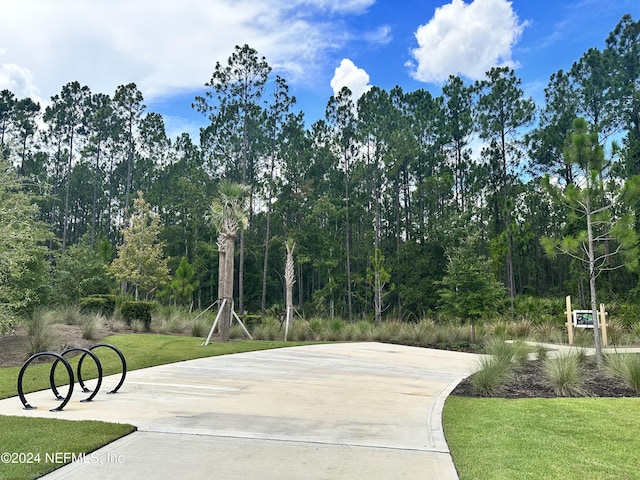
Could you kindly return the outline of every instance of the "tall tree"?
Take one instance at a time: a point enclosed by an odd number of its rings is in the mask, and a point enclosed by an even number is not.
[[[548,177],[546,183],[551,193],[560,196],[571,211],[570,218],[582,220],[584,228],[576,228],[573,233],[559,239],[542,239],[549,254],[554,255],[558,253],[567,254],[583,263],[588,270],[591,309],[594,321],[594,337],[597,364],[602,365],[603,357],[599,323],[597,316],[598,306],[596,295],[596,279],[603,272],[638,264],[638,240],[633,227],[634,217],[621,208],[625,195],[638,197],[638,178],[628,181],[626,189],[621,189],[613,182],[604,182],[609,166],[604,158],[604,151],[598,140],[597,130],[590,130],[585,119],[578,118],[573,123],[565,152],[567,160],[575,164],[581,171],[581,183],[568,185],[564,191],[558,191],[558,187],[554,187]],[[615,241],[615,249],[609,247]]]
[[[351,260],[351,234],[350,211],[350,178],[352,165],[355,160],[356,150],[356,128],[355,107],[353,103],[351,91],[347,87],[343,87],[337,95],[330,98],[326,111],[327,123],[332,127],[334,136],[333,140],[337,155],[342,164],[344,188],[345,233],[346,279],[347,301],[347,311],[349,322],[353,317],[353,302]]]
[[[279,172],[281,168],[283,151],[287,142],[287,135],[286,124],[292,120],[290,110],[296,99],[289,95],[289,88],[282,76],[277,76],[272,100],[266,111],[267,145],[267,171],[265,180],[266,184],[265,200],[266,206],[266,224],[262,281],[261,313],[264,317],[266,310],[267,279],[268,273],[269,249],[271,237],[271,218],[273,198],[275,191],[276,166]]]
[[[90,245],[92,249],[95,245],[96,235],[96,225],[98,221],[98,205],[99,201],[98,194],[101,189],[105,179],[105,176],[103,171],[105,162],[104,155],[109,140],[113,140],[115,135],[117,135],[117,125],[110,97],[105,94],[99,93],[92,95],[88,103],[86,129],[87,127],[88,141],[85,151],[85,155],[94,157],[92,187],[93,191],[90,239]]]
[[[445,114],[447,119],[446,128],[448,128],[448,149],[453,159],[454,183],[454,194],[458,209],[462,212],[466,211],[467,201],[466,195],[470,157],[468,145],[473,131],[473,88],[465,86],[461,78],[456,76],[450,76],[447,84],[443,88]]]
[[[513,255],[513,239],[511,231],[513,189],[514,169],[518,169],[522,154],[520,147],[523,133],[522,128],[530,124],[534,119],[535,105],[531,99],[524,98],[524,93],[520,86],[521,80],[516,77],[514,71],[507,67],[494,67],[487,73],[486,78],[476,83],[479,94],[477,109],[478,130],[481,138],[489,143],[490,147],[484,151],[496,162],[496,178],[498,199],[497,210],[499,221],[496,223],[502,223],[502,233],[506,245],[505,260],[505,276],[507,288],[511,299],[516,296]]]
[[[133,173],[136,154],[136,144],[137,134],[142,115],[146,107],[143,103],[143,95],[134,83],[128,83],[130,84],[118,86],[113,97],[113,103],[116,114],[122,124],[122,137],[126,154],[125,195],[123,210],[125,221],[129,216],[130,201],[131,194]]]
[[[217,62],[210,81],[204,85],[208,88],[203,96],[196,97],[194,107],[209,118],[211,125],[202,132],[206,145],[213,145],[216,155],[221,155],[234,162],[226,170],[226,179],[250,186],[249,207],[249,217],[253,212],[253,184],[255,177],[256,160],[253,149],[257,142],[260,130],[255,126],[255,118],[261,118],[261,101],[271,68],[264,57],[259,57],[256,50],[246,44],[241,47],[237,45],[225,66]],[[245,239],[244,230],[240,230],[240,242],[238,308],[240,313],[244,313],[244,273]]]
[[[0,159],[4,158],[8,158],[9,154],[8,144],[9,136],[11,130],[14,122],[14,110],[17,100],[14,94],[7,89],[0,91]]]
[[[79,82],[75,81],[63,86],[60,95],[53,96],[51,105],[46,108],[44,118],[55,135],[59,135],[67,149],[64,185],[64,206],[62,224],[62,240],[61,247],[62,251],[66,251],[70,214],[70,197],[71,179],[74,163],[74,147],[77,147],[78,137],[83,133],[82,128],[85,121],[85,112],[90,93],[89,87],[81,86]]]
[[[41,109],[40,104],[36,103],[30,98],[25,98],[17,102],[15,106],[15,119],[17,134],[20,146],[20,165],[19,170],[22,175],[26,174],[25,168],[27,159],[27,149],[29,140],[33,138],[37,131],[37,122]]]
[[[218,301],[220,310],[219,317],[219,329],[221,341],[228,342],[233,309],[234,283],[234,266],[235,242],[239,231],[244,230],[248,225],[248,218],[246,210],[246,197],[249,189],[241,184],[226,181],[222,181],[219,186],[218,196],[211,204],[209,212],[209,218],[218,235],[219,263]]]
[[[625,154],[625,163],[628,174],[640,174],[640,20],[634,22],[631,15],[624,15],[607,38],[605,54],[611,59],[615,109],[619,116],[622,124],[628,132],[625,142],[626,149]]]
[[[46,225],[36,220],[38,208],[33,198],[24,191],[23,183],[9,162],[0,158],[0,334],[4,334],[11,325],[15,325],[15,316],[24,312],[47,300],[44,296],[48,270],[45,259],[46,249],[44,242],[52,237]]]
[[[567,163],[566,159],[563,153],[567,133],[572,127],[572,123],[577,114],[578,107],[574,87],[568,74],[560,70],[551,75],[548,85],[545,89],[545,105],[541,112],[538,127],[524,138],[530,149],[532,159],[535,163],[533,170],[551,171],[560,177],[567,184],[573,183],[573,172],[571,163]]]

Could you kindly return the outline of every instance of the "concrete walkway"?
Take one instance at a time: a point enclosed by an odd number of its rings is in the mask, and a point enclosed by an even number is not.
[[[103,448],[81,461],[70,464],[44,477],[48,480],[99,479],[139,480],[146,479],[292,479],[458,479],[443,433],[441,420],[444,401],[459,381],[474,371],[477,357],[470,354],[376,343],[347,343],[297,347],[206,358],[129,372],[121,390],[113,395],[103,394],[118,383],[119,375],[105,378],[101,391],[92,402],[79,403],[85,396],[78,390],[62,412],[48,412],[57,405],[49,390],[26,395],[28,402],[39,409],[26,411],[17,397],[0,401],[0,414],[79,420],[89,419],[134,424],[138,431]]]

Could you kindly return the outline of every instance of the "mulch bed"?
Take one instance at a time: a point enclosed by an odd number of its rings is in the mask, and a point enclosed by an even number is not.
[[[502,390],[492,397],[513,399],[524,398],[554,398],[558,397],[549,383],[545,379],[542,362],[538,361],[530,361],[517,369],[511,379],[503,386]],[[588,397],[640,397],[639,393],[627,386],[620,380],[612,376],[605,371],[596,367],[595,360],[590,358],[587,362],[585,373],[585,381],[583,387]],[[469,376],[461,382],[453,391],[451,395],[471,397],[481,397],[482,395],[475,393]]]

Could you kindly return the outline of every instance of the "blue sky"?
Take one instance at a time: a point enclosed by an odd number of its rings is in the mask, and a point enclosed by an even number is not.
[[[640,0],[382,0],[3,0],[0,17],[0,89],[9,89],[20,98],[30,96],[44,104],[68,82],[76,80],[97,92],[112,94],[118,85],[135,82],[143,93],[148,110],[163,114],[171,137],[185,130],[195,135],[205,119],[190,107],[195,95],[200,94],[217,61],[226,62],[235,45],[250,44],[288,83],[309,123],[323,116],[328,97],[345,85],[358,94],[375,85],[388,90],[399,84],[406,92],[425,88],[438,95],[442,81],[454,73],[472,82],[494,65],[514,66],[526,93],[540,103],[550,75],[560,69],[567,69],[590,47],[603,48],[606,37],[625,12],[640,19]]]

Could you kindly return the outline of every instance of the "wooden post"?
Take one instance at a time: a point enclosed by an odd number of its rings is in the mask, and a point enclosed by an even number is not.
[[[568,335],[569,345],[573,345],[573,323],[571,301],[571,297],[567,295],[566,300],[566,309],[567,321]]]
[[[604,304],[600,303],[600,309],[599,313],[600,317],[599,320],[602,333],[602,343],[605,348],[608,344],[607,331],[607,327],[606,314]]]

